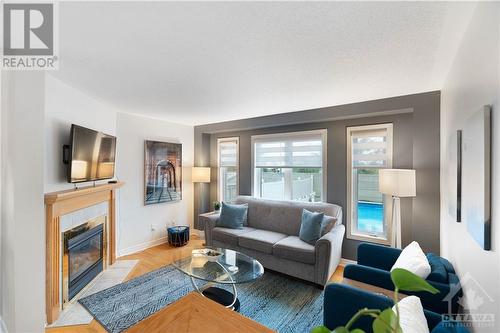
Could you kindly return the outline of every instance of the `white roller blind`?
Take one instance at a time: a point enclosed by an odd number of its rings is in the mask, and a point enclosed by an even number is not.
[[[384,168],[388,166],[388,161],[390,157],[388,155],[389,151],[388,146],[388,134],[386,129],[376,129],[378,130],[357,131],[351,132],[352,162],[354,168],[368,168],[372,167],[379,168]]]
[[[226,167],[237,166],[238,153],[237,148],[238,150],[238,143],[236,139],[232,140],[223,141],[219,142],[219,166]]]
[[[255,168],[270,167],[280,168],[303,167],[322,167],[323,163],[323,136],[321,132],[313,132],[315,133],[293,134],[285,134],[278,136],[259,138],[254,138],[255,164]]]

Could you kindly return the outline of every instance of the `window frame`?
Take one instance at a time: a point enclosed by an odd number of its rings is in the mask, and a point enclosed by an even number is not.
[[[376,236],[358,232],[357,227],[354,226],[353,215],[353,174],[352,155],[352,133],[363,131],[367,131],[386,130],[387,132],[388,149],[387,154],[387,166],[383,168],[372,168],[377,169],[392,168],[393,164],[393,123],[384,123],[379,124],[356,126],[350,126],[346,127],[346,153],[347,157],[346,164],[346,178],[347,182],[346,191],[346,221],[347,233],[346,237],[350,239],[386,245],[391,245],[392,241],[392,228],[393,228],[391,215],[392,213],[392,198],[383,194],[384,214],[384,222],[386,233],[385,237]]]
[[[236,141],[236,175],[237,173],[236,180],[236,191],[239,196],[240,174],[240,151],[239,153],[240,145],[240,137],[222,137],[217,139],[217,197],[219,202],[226,201],[223,197],[224,191],[222,188],[223,184],[222,183],[222,169],[220,161],[221,158],[220,153],[220,143]]]
[[[255,167],[255,143],[258,141],[263,141],[267,139],[286,138],[290,138],[299,136],[320,134],[322,142],[322,164],[321,168],[322,172],[322,186],[320,202],[327,202],[327,138],[328,140],[327,132],[327,128],[321,129],[301,131],[278,133],[258,135],[251,135],[251,166],[252,170],[251,175],[251,181],[252,187],[251,192],[253,196],[260,198],[260,185],[256,182],[261,178],[256,175],[261,169]],[[284,183],[286,193],[287,188],[291,188],[291,184]],[[282,167],[279,169],[293,169],[288,167]],[[289,174],[284,177],[291,177],[291,171]],[[283,199],[289,201],[294,201],[290,199]]]

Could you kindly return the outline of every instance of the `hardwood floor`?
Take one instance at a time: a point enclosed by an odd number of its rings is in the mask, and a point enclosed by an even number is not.
[[[180,248],[171,247],[167,244],[162,244],[132,255],[121,257],[117,260],[126,259],[136,259],[140,260],[125,280],[131,279],[169,264],[179,258],[189,255],[192,249],[197,247],[201,247],[203,243],[201,239],[192,238],[188,245]],[[47,328],[45,333],[106,333],[106,330],[94,319],[89,325],[80,325],[52,328]],[[339,266],[330,279],[331,282],[340,282],[343,277],[343,267]],[[154,316],[154,320],[161,322],[164,317],[168,316],[168,312],[164,311],[161,315]],[[160,328],[157,330],[148,330],[148,333],[163,332]],[[155,327],[154,323],[151,327]],[[159,328],[160,326],[155,326]]]

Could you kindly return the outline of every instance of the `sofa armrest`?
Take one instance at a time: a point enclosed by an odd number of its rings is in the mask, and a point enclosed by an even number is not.
[[[390,248],[390,247],[379,245],[367,243],[363,243],[358,246],[357,259],[357,263],[361,265],[368,266],[388,271],[390,270],[396,261],[402,251],[401,249]]]
[[[212,246],[213,242],[212,233],[212,231],[220,217],[220,213],[209,213],[207,214],[200,214],[199,216],[199,220],[201,223],[204,229],[205,235],[205,244],[208,246]]]
[[[394,290],[394,285],[392,282],[389,271],[384,270],[367,266],[353,264],[345,265],[344,272],[344,278],[346,278],[369,284],[390,290]]]
[[[318,240],[315,245],[315,283],[324,286],[339,264],[341,256],[343,239],[345,232],[345,228],[342,224],[334,227],[331,231],[327,233]]]
[[[424,314],[427,321],[427,324],[430,332],[431,331],[443,320],[442,316],[434,312],[427,310],[424,309]]]
[[[394,290],[394,284],[393,284],[390,276],[390,272],[376,268],[360,265],[347,265],[344,269],[344,277],[389,290]],[[401,293],[408,295],[414,295],[419,297],[425,309],[441,314],[448,313],[448,302],[444,299],[451,293],[450,285],[427,280],[427,282],[439,290],[439,293],[433,294],[426,292],[410,292],[401,290]],[[455,314],[458,307],[458,297],[455,295],[450,303],[451,309]]]
[[[324,302],[323,325],[332,330],[339,326],[344,326],[359,309],[366,308],[383,310],[393,306],[393,302],[390,298],[380,295],[365,291],[361,289],[346,285],[333,283],[327,285],[325,289]],[[373,318],[367,317],[363,317],[355,323],[352,329],[357,328],[370,332],[372,326]]]

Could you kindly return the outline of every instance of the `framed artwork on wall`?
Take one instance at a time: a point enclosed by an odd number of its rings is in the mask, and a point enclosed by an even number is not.
[[[145,205],[167,202],[176,202],[182,200],[182,144],[176,143],[153,141],[145,140],[144,178],[145,189],[144,194],[144,201]]]
[[[484,250],[491,250],[491,106],[485,106],[482,110],[477,112],[468,119],[463,130],[462,145],[463,162],[462,189],[462,219],[465,223],[468,231]]]

